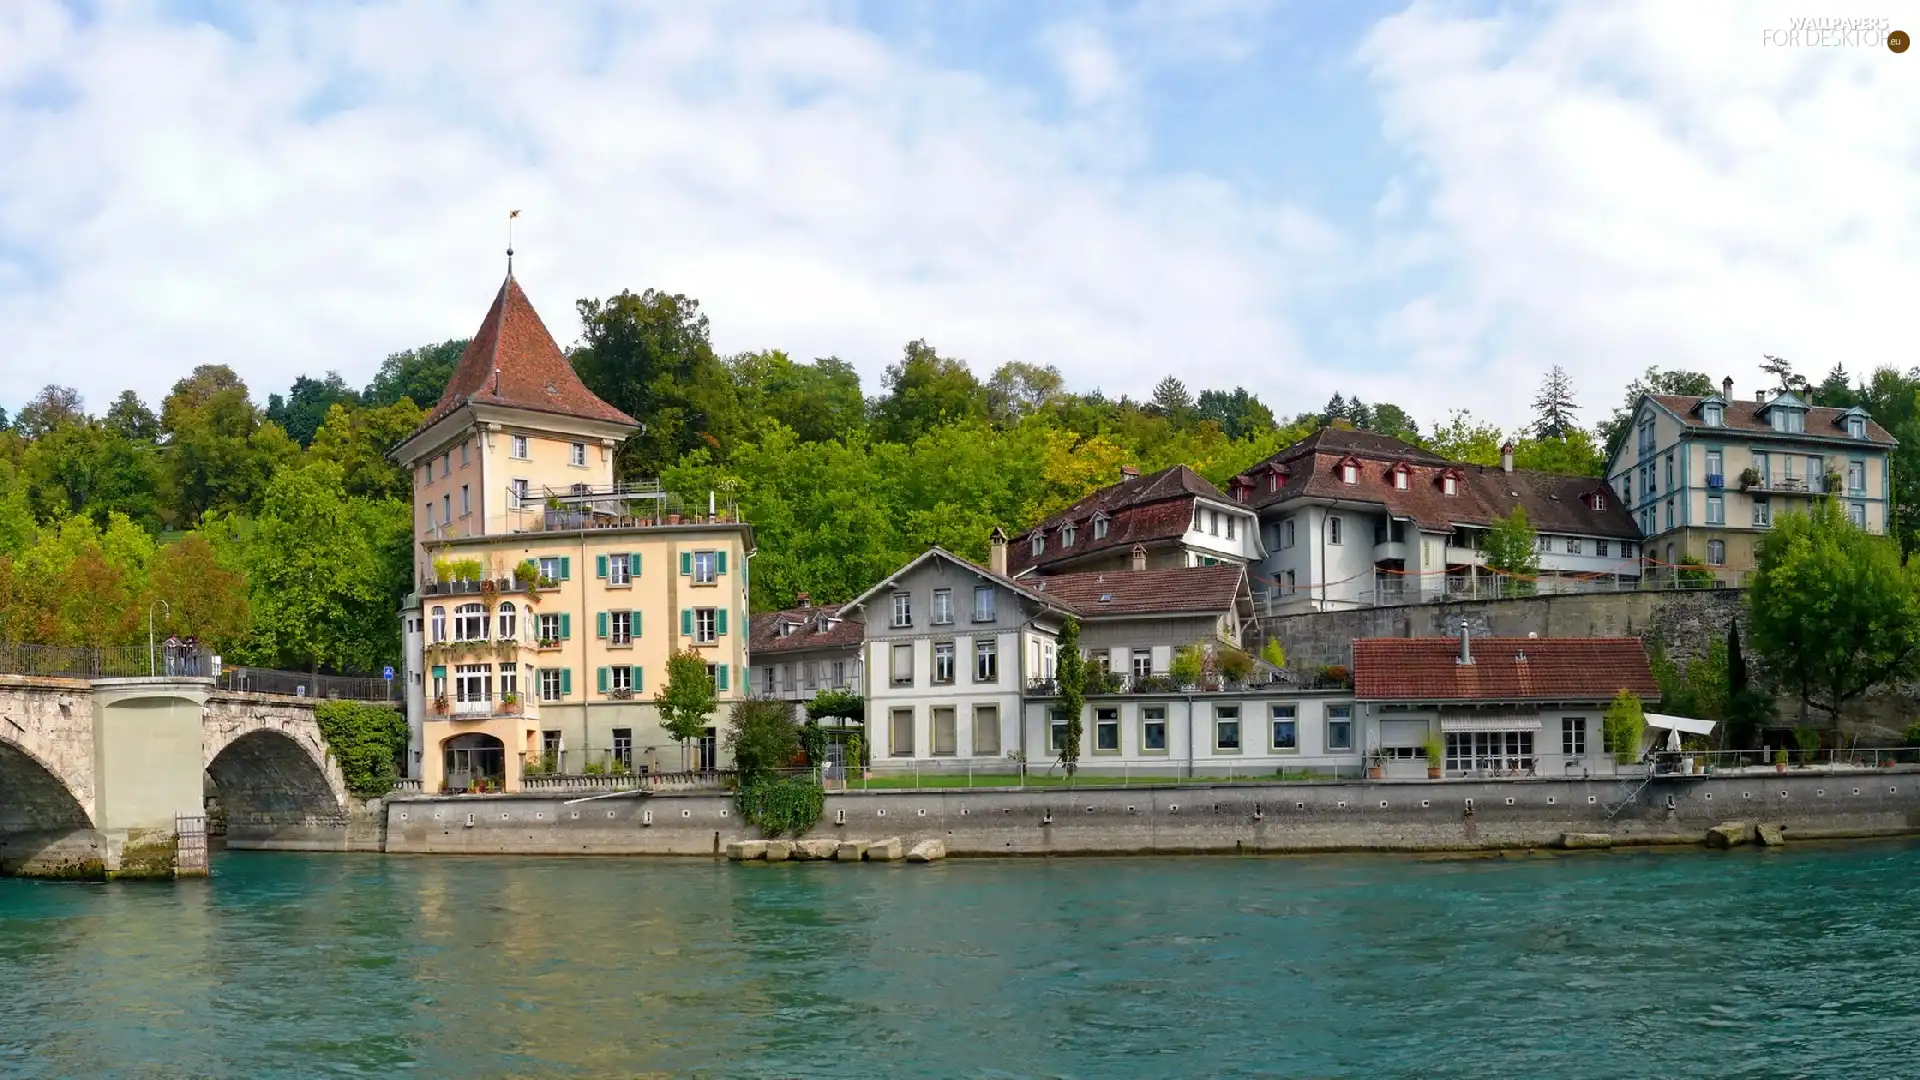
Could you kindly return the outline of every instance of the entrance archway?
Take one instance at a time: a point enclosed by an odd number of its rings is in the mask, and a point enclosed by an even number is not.
[[[347,815],[329,777],[307,748],[286,732],[270,728],[261,728],[240,734],[216,753],[206,768],[226,815],[228,846],[245,847],[273,840],[276,847],[314,846],[337,849],[343,841]]]
[[[451,790],[467,790],[474,786],[474,781],[483,779],[495,784],[504,784],[506,764],[504,743],[498,737],[478,732],[470,732],[449,737],[441,742],[444,784]]]

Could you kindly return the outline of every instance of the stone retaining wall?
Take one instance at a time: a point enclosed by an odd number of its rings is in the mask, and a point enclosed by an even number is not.
[[[852,793],[829,796],[822,822],[809,837],[858,840],[898,836],[908,845],[936,838],[955,856],[1338,851],[1447,851],[1555,846],[1564,833],[1607,833],[1618,843],[1699,843],[1714,824],[1732,820],[1780,822],[1790,838],[1902,834],[1920,827],[1920,770],[1851,773],[1660,778],[1611,821],[1606,811],[1629,793],[1624,783],[1571,780],[1390,782],[1259,786],[1245,784],[1066,791],[1000,790]],[[729,799],[721,796],[667,795],[607,798],[569,805],[556,797],[507,796],[394,799],[388,803],[388,851],[418,853],[718,856],[729,841],[760,839],[757,829],[743,828]]]

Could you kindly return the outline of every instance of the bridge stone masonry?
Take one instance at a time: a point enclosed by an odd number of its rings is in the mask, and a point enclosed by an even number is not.
[[[210,776],[228,816],[228,846],[303,850],[345,850],[352,806],[340,770],[327,754],[309,699],[220,690],[211,679],[170,677],[93,679],[0,675],[0,874],[79,879],[171,878],[205,873],[204,840],[206,781]]]

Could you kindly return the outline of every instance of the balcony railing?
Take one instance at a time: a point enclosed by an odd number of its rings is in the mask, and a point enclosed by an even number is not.
[[[1089,672],[1083,684],[1084,696],[1224,694],[1270,691],[1328,689],[1344,689],[1349,685],[1343,681],[1285,671],[1279,671],[1240,679],[1233,679],[1217,674],[1208,674],[1195,681],[1183,681],[1166,674],[1147,675]],[[1059,696],[1061,682],[1056,678],[1034,678],[1028,682],[1028,694],[1039,697]]]
[[[1708,474],[1706,477],[1706,486],[1710,489],[1723,489],[1724,485],[1725,479],[1723,474]]]
[[[717,494],[705,505],[689,505],[676,494],[663,489],[658,480],[645,480],[623,484],[600,486],[580,484],[523,493],[509,487],[507,506],[509,528],[516,532],[547,532],[733,522],[739,520],[737,503],[730,496]]]

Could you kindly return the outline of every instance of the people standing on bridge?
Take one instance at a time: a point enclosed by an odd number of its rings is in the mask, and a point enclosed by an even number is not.
[[[181,641],[177,635],[170,635],[163,644],[164,669],[168,677],[173,677],[179,674],[179,660]]]
[[[190,677],[198,677],[200,673],[199,654],[197,639],[192,635],[188,635],[183,639],[181,649],[185,670],[184,674]]]

